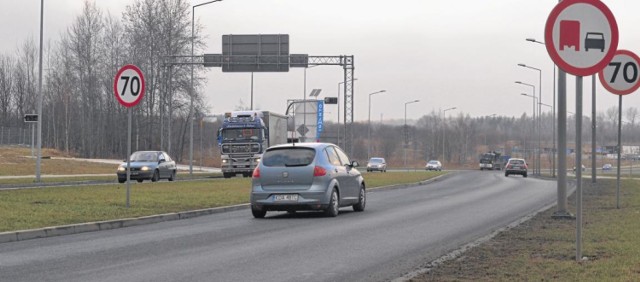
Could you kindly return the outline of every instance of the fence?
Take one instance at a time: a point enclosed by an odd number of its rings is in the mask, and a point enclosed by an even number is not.
[[[24,145],[31,146],[33,141],[34,143],[36,138],[33,138],[35,133],[35,123],[30,124],[22,127],[0,127],[0,145]]]

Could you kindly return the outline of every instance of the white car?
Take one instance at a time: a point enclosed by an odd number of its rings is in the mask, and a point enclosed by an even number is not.
[[[441,171],[442,169],[442,165],[440,161],[436,160],[431,160],[426,164],[425,169],[428,170],[432,170]]]

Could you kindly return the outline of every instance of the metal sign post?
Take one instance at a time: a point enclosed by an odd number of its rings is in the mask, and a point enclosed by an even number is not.
[[[616,196],[616,208],[620,209],[620,194],[621,160],[621,153],[622,147],[621,143],[622,105],[622,96],[633,93],[640,87],[640,58],[633,52],[626,50],[618,50],[608,66],[599,72],[599,77],[601,82],[605,89],[614,94],[619,95],[618,124],[617,157],[617,173]]]
[[[552,10],[547,20],[545,28],[545,40],[548,53],[557,66],[566,72],[576,76],[576,165],[577,214],[576,231],[576,261],[582,260],[581,246],[582,240],[582,144],[581,136],[582,132],[582,96],[583,76],[592,75],[604,69],[613,57],[618,45],[618,28],[615,18],[607,6],[598,0],[575,0],[573,1],[562,1]],[[560,170],[566,170],[566,154],[563,152],[560,158],[565,160],[560,161]],[[558,183],[559,189],[562,184],[566,188],[566,183]],[[562,117],[565,113],[560,113],[558,117]],[[561,149],[567,144],[560,144]],[[563,143],[567,140],[558,140]],[[564,177],[559,177],[559,181]]]
[[[119,70],[115,76],[113,87],[115,96],[119,103],[127,108],[128,116],[127,150],[126,187],[126,207],[130,208],[130,171],[131,147],[132,107],[136,106],[143,98],[145,89],[145,81],[141,70],[136,65],[125,65]]]

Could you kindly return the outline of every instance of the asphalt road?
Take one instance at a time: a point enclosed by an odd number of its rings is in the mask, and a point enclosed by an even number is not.
[[[253,219],[249,210],[244,210],[177,221],[105,231],[23,241],[0,244],[0,273],[2,281],[388,281],[414,270],[418,267],[537,210],[553,202],[556,196],[555,182],[517,176],[504,177],[501,171],[468,171],[458,173],[442,181],[416,187],[369,192],[367,209],[361,213],[353,212],[351,208],[343,208],[337,218],[324,218],[315,213],[268,213],[265,219]]]

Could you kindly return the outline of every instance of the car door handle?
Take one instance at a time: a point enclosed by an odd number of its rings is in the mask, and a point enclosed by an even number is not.
[[[336,167],[335,172],[338,173],[338,169]]]

